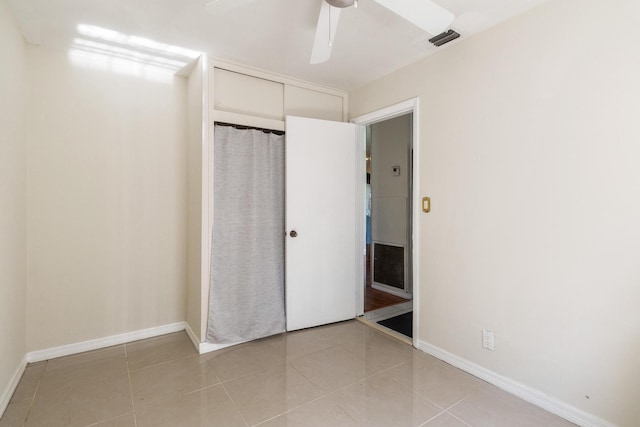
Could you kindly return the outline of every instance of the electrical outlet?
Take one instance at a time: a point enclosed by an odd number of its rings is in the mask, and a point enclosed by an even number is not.
[[[495,350],[495,334],[489,330],[483,329],[482,332],[482,344],[483,348],[493,351]]]

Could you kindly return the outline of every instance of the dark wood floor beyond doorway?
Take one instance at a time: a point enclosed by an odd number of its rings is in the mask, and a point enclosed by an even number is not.
[[[375,289],[368,285],[365,289],[365,298],[364,311],[366,312],[389,306],[408,301],[406,299],[390,294],[386,292]]]
[[[365,298],[364,305],[364,311],[366,312],[408,301],[405,299],[386,292],[375,289],[371,286],[370,249],[370,245],[367,245],[366,262],[367,267],[366,276]]]

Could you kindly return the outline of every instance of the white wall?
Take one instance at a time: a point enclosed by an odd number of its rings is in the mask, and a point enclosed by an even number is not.
[[[28,350],[33,351],[183,321],[186,310],[187,157],[186,148],[186,79],[173,76],[164,81],[123,74],[127,67],[99,70],[100,60],[83,62],[64,53],[30,45],[27,49],[29,76],[27,151],[28,233],[27,340]]]
[[[420,96],[420,190],[432,198],[432,212],[420,216],[420,339],[556,397],[587,412],[623,426],[640,426],[640,270],[638,260],[640,253],[640,119],[640,3],[635,0],[555,0],[495,28],[445,48],[426,59],[351,93],[349,114],[354,117],[415,96]],[[495,353],[481,348],[481,328],[491,329],[498,335]]]
[[[12,379],[23,359],[26,348],[25,317],[26,271],[26,140],[25,134],[26,112],[25,44],[5,0],[0,0],[0,52],[2,56],[0,70],[0,416],[8,398]]]

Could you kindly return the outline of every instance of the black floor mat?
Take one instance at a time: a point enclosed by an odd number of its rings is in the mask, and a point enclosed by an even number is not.
[[[381,325],[391,329],[404,335],[410,338],[412,338],[413,327],[412,323],[413,317],[413,311],[390,318],[376,322]]]

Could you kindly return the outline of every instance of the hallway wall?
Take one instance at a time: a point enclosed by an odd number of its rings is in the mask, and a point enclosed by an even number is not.
[[[382,281],[385,275],[381,275],[380,283],[387,284],[393,283],[392,277],[398,277],[394,274],[389,274],[392,270],[402,277],[402,271],[406,274],[411,267],[408,261],[410,253],[409,243],[411,234],[410,226],[410,207],[409,200],[411,173],[409,164],[410,158],[412,131],[412,115],[408,114],[377,123],[371,124],[371,207],[372,211],[371,222],[371,238],[373,243],[372,247],[376,247],[375,242],[406,248],[405,268],[401,268],[402,260],[397,258],[395,262],[384,257],[377,256],[378,266],[391,277],[386,277],[387,281]],[[407,274],[407,283],[403,280],[404,286],[408,286],[407,291],[411,293],[410,274]],[[395,166],[399,167],[399,174],[395,176],[392,170]],[[399,283],[395,283],[400,290],[404,291]]]

